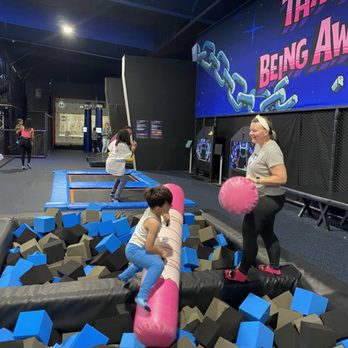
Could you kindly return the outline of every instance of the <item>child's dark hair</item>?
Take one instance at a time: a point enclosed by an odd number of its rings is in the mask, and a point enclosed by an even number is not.
[[[125,143],[129,146],[131,145],[130,141],[130,137],[128,131],[125,129],[121,129],[117,134],[116,139],[117,137],[116,145],[117,145],[121,142]]]
[[[26,130],[30,130],[32,127],[32,119],[30,118],[26,118],[25,122],[24,123],[24,127]]]
[[[163,185],[160,185],[153,188],[151,188],[146,190],[144,195],[147,202],[150,208],[159,207],[163,206],[166,202],[171,205],[173,198],[171,191],[168,188]]]

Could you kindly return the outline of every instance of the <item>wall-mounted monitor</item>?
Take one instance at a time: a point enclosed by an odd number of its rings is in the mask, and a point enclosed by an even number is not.
[[[195,162],[197,170],[200,170],[206,173],[211,173],[212,167],[213,154],[214,144],[214,127],[203,127],[196,136],[195,145],[194,150],[195,148]]]
[[[246,172],[248,160],[253,152],[254,148],[254,144],[252,142],[236,140],[231,140],[230,154],[229,171],[230,176],[231,176],[233,172]]]

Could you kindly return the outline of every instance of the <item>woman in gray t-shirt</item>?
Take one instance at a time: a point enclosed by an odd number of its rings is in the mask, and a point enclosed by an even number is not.
[[[239,268],[235,270],[225,270],[224,274],[226,279],[239,282],[246,282],[249,269],[255,261],[258,250],[257,238],[260,234],[267,249],[269,260],[269,265],[259,265],[257,269],[276,275],[280,275],[281,271],[279,267],[280,251],[280,247],[278,239],[273,230],[274,223],[276,214],[281,210],[284,205],[285,199],[284,189],[279,185],[284,185],[287,181],[287,175],[282,152],[275,140],[275,134],[270,120],[264,117],[258,115],[251,121],[250,130],[250,134],[252,141],[255,145],[254,151],[248,161],[246,178],[255,183],[259,193],[259,200],[257,205],[253,211],[245,215],[242,226],[243,244],[243,257]]]

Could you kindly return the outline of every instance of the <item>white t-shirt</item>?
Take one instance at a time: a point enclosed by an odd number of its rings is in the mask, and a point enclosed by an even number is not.
[[[147,208],[144,212],[144,213],[137,225],[135,230],[129,242],[138,246],[146,248],[145,247],[148,232],[144,227],[143,225],[147,219],[152,218],[156,219],[161,224],[161,220],[157,217],[155,213],[152,212],[150,208]]]
[[[261,147],[257,144],[252,155],[250,157],[248,161],[247,170],[246,174],[255,177],[267,177],[271,176],[270,168],[271,168],[277,165],[284,164],[283,154],[278,144],[273,140],[271,140],[265,144]],[[260,184],[256,184],[260,196],[268,195],[271,196],[279,196],[284,194],[285,190],[279,186],[269,186]]]
[[[125,161],[129,158],[131,157],[132,153],[129,147],[126,143],[120,143],[116,146],[116,141],[112,141],[108,148],[110,152],[110,154],[107,159],[106,164],[106,172],[115,176],[121,176],[125,174]]]

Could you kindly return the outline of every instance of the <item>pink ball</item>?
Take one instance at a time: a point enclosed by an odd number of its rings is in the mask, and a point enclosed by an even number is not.
[[[221,207],[231,213],[238,214],[245,214],[250,212],[254,209],[257,204],[258,200],[258,192],[254,183],[244,177],[240,176],[236,176],[227,180],[222,186],[219,193],[218,199]]]

